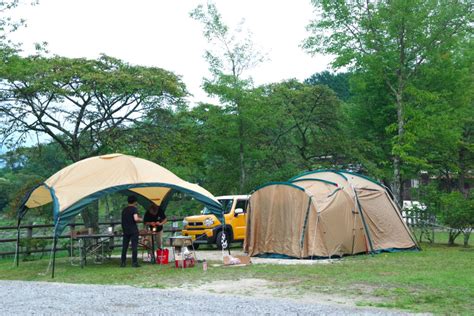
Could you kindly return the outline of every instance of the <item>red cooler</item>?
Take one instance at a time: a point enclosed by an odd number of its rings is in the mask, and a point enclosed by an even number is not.
[[[167,249],[158,249],[156,252],[156,262],[157,264],[161,264],[165,265],[168,264],[169,256],[169,250]]]

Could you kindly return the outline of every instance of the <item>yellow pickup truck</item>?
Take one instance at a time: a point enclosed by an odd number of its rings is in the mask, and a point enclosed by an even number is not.
[[[206,207],[201,211],[201,215],[189,216],[183,220],[183,225],[182,236],[192,236],[194,248],[197,249],[200,244],[216,244],[218,249],[226,249],[230,242],[243,241],[246,233],[246,207],[250,195],[229,195],[216,197],[223,206],[225,222],[225,231],[223,231],[221,223]]]

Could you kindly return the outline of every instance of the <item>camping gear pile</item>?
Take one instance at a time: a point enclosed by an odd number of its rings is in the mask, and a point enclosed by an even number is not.
[[[171,246],[173,250],[173,255],[175,262],[175,268],[187,268],[194,267],[196,259],[195,251],[193,247],[192,238],[187,236],[178,236],[169,238]],[[192,251],[190,251],[188,247],[191,247]]]

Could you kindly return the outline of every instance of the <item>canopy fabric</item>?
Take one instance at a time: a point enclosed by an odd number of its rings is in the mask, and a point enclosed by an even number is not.
[[[262,255],[280,255],[298,258],[343,256],[366,252],[375,252],[394,249],[406,249],[416,247],[416,242],[401,216],[398,208],[391,198],[384,186],[369,178],[346,171],[319,170],[298,175],[286,183],[273,183],[259,188],[250,196],[247,218],[247,232],[244,248],[251,256]]]
[[[157,205],[161,205],[168,194],[173,190],[186,193],[203,203],[221,219],[223,217],[220,203],[211,193],[198,185],[186,182],[168,170],[150,161],[132,156],[117,153],[85,159],[75,163],[59,171],[27,195],[20,209],[20,213],[24,213],[29,209],[37,207],[53,202],[55,223],[61,222],[58,231],[62,230],[69,219],[75,216],[86,205],[106,194],[123,191],[132,191]]]

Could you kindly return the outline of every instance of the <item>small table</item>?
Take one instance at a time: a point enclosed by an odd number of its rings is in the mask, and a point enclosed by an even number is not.
[[[151,236],[151,262],[152,264],[156,264],[155,251],[155,236],[159,233],[155,231],[150,231],[146,230],[148,231],[140,231],[139,236],[145,237],[146,236]],[[147,246],[142,241],[141,245],[143,246]]]
[[[80,264],[82,269],[87,263],[87,255],[95,255],[96,258],[94,262],[98,264],[102,264],[106,256],[110,257],[111,254],[110,249],[110,243],[111,239],[118,236],[111,234],[100,234],[88,235],[77,235],[72,238],[77,239],[79,243],[80,255]],[[89,245],[85,242],[86,240],[93,240]]]

